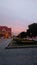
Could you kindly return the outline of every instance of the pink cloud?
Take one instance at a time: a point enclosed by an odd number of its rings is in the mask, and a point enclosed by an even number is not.
[[[17,27],[13,28],[12,27],[12,32],[16,34],[20,34],[18,33],[25,31],[25,29],[20,27],[18,28],[19,27],[15,28]]]
[[[13,20],[13,19],[7,16],[2,16],[1,21],[2,21],[2,25],[5,25],[12,28],[12,32],[17,33],[19,33],[23,31],[26,31],[27,27],[27,24],[24,22],[27,22],[27,20],[20,20],[16,19],[18,20]]]

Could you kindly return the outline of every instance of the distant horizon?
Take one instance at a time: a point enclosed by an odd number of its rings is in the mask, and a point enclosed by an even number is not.
[[[27,32],[28,26],[26,30],[20,30],[22,31],[17,30],[17,31],[10,27],[6,25],[0,25],[1,26],[7,27],[12,29],[11,30],[11,31],[13,35],[17,35],[21,33],[22,32]],[[34,24],[36,23],[32,23],[28,25]]]

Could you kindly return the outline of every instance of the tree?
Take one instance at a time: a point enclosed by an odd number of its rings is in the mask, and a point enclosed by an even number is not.
[[[31,24],[28,26],[29,28],[27,31],[28,34],[32,36],[37,36],[37,23],[32,23],[34,24]]]
[[[26,32],[21,32],[17,37],[23,38],[26,37]]]

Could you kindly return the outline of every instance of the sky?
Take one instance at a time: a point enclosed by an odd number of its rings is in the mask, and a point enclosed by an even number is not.
[[[37,0],[0,0],[0,25],[7,26],[12,28],[12,31],[14,34],[18,34],[19,32],[26,31],[27,28],[28,30],[28,25],[33,23],[37,23]]]

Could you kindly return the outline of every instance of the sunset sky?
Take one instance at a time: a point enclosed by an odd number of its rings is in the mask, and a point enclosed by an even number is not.
[[[12,28],[12,32],[16,33],[14,34],[21,32],[22,31],[26,31],[26,29],[27,29],[29,24],[33,23],[37,23],[37,0],[0,0],[0,25],[5,25]]]

